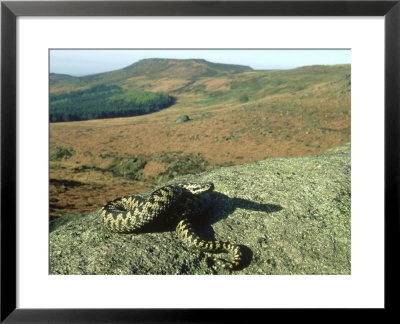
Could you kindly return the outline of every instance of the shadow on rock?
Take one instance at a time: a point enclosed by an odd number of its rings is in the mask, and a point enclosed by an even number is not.
[[[257,211],[263,213],[268,214],[282,210],[282,206],[275,204],[267,204],[255,202],[247,199],[239,198],[232,198],[217,192],[209,193],[212,204],[209,210],[201,216],[193,220],[193,224],[197,232],[203,239],[210,240],[215,240],[215,233],[211,225],[221,220],[226,218],[233,213],[238,208],[246,210]],[[253,255],[252,250],[246,246],[240,245],[243,256],[242,262],[237,270],[243,269],[250,265]]]
[[[226,218],[233,213],[238,208],[247,210],[256,211],[267,214],[279,211],[283,209],[280,205],[259,203],[247,199],[239,198],[231,198],[221,193],[215,192],[209,193],[212,204],[210,208],[207,212],[193,220],[194,225],[201,235],[203,235],[205,239],[212,240],[216,239],[211,225],[221,220]]]
[[[214,222],[218,221],[225,218],[232,213],[238,208],[268,213],[276,212],[282,210],[282,208],[280,205],[272,204],[265,204],[252,201],[247,199],[239,198],[231,198],[223,194],[216,192],[212,192],[210,195],[214,203],[211,209],[214,215],[213,216]]]
[[[239,245],[241,249],[242,253],[242,260],[237,270],[241,270],[245,268],[250,265],[253,255],[253,253],[251,249],[244,245]]]

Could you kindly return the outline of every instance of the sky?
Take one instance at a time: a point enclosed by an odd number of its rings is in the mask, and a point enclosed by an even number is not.
[[[316,50],[312,49],[302,50],[295,49],[291,50],[260,50],[256,49],[244,50],[237,50],[233,49],[225,50],[210,50],[206,49],[198,50],[151,50],[109,49],[102,50],[92,49],[87,50],[75,49],[70,50],[52,49],[49,54],[50,58],[50,73],[68,74],[74,76],[80,76],[110,71],[123,68],[142,59],[151,58],[192,59],[204,59],[211,62],[218,63],[245,65],[257,70],[282,69],[288,69],[302,66],[313,65],[351,64],[351,50],[347,49],[331,50],[332,49]]]

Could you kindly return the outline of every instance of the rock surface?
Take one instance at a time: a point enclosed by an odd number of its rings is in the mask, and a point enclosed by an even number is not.
[[[203,217],[203,222],[196,225],[199,234],[206,239],[228,240],[243,246],[244,256],[243,268],[231,274],[351,274],[350,216],[351,191],[350,142],[322,155],[287,159],[269,159],[255,163],[212,170],[200,174],[184,176],[173,181],[214,182],[216,188],[212,194],[215,204]],[[134,235],[111,233],[101,227],[99,210],[89,214],[77,215],[67,215],[50,223],[50,274],[228,274],[229,272],[212,265],[207,261],[211,254],[187,249],[176,236],[173,228]]]
[[[181,123],[189,121],[190,119],[188,115],[181,115],[176,121],[176,123]]]

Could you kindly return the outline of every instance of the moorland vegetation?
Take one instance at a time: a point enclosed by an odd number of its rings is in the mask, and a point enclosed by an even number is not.
[[[351,115],[350,104],[351,84],[350,65],[310,66],[287,70],[256,71],[248,67],[213,63],[201,60],[146,59],[120,70],[82,77],[76,77],[54,74],[50,74],[50,96],[62,107],[62,101],[96,102],[96,109],[110,112],[108,117],[116,117],[118,102],[128,103],[132,98],[164,98],[168,108],[157,107],[153,113],[121,118],[94,117],[100,119],[50,123],[50,211],[52,216],[59,216],[66,212],[77,213],[92,211],[109,201],[121,196],[146,191],[160,184],[186,174],[193,174],[224,166],[244,164],[276,157],[296,157],[320,154],[329,149],[350,141],[351,130],[350,125]],[[189,116],[185,121],[177,122],[182,116]],[[104,94],[96,97],[96,92]]]

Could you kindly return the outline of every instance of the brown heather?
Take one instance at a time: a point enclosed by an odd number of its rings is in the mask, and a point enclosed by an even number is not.
[[[50,161],[50,209],[52,218],[67,213],[83,213],[96,210],[110,200],[125,195],[144,192],[173,177],[187,173],[195,173],[222,166],[244,164],[276,157],[296,157],[320,154],[329,149],[350,141],[350,91],[343,88],[343,82],[324,82],[307,87],[303,90],[271,95],[244,103],[232,100],[201,105],[197,103],[204,98],[204,93],[188,92],[173,92],[181,87],[186,81],[181,78],[162,78],[152,82],[150,91],[167,91],[176,98],[176,104],[159,112],[143,116],[50,124],[50,152],[57,148],[64,148],[75,152],[68,158]],[[201,85],[207,92],[229,90],[230,80],[226,76],[200,79],[193,85]],[[137,77],[124,79],[120,86],[132,87],[138,80],[144,84],[150,81]],[[189,115],[190,121],[179,123],[175,122],[181,115]],[[136,171],[135,158],[145,162],[145,166]],[[243,72],[241,77],[249,78],[253,72]]]

